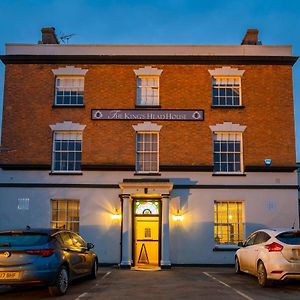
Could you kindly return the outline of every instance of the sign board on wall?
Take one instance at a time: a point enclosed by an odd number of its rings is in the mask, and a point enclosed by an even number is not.
[[[92,120],[145,120],[152,121],[150,120],[173,121],[204,121],[204,110],[198,109],[200,110],[155,110],[149,109],[145,110],[135,109],[137,110],[117,109],[92,109],[91,116]]]

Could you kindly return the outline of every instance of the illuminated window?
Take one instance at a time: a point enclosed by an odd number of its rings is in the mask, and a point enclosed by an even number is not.
[[[243,172],[242,157],[242,133],[226,132],[214,132],[214,141],[213,145],[214,149],[214,173],[238,173]]]
[[[236,244],[244,239],[243,211],[243,202],[225,201],[214,201],[214,239],[217,244]]]
[[[82,76],[58,76],[57,78],[56,76],[55,95],[55,105],[72,105],[79,106],[83,105],[84,93],[84,77]]]
[[[135,214],[141,215],[146,214],[151,214],[158,215],[159,213],[159,202],[157,201],[136,201],[135,204]]]
[[[53,143],[53,153],[52,172],[80,172],[81,168],[82,150],[82,132],[74,132],[68,131],[66,132],[62,131],[54,132]]]
[[[141,173],[157,173],[159,170],[159,136],[158,132],[137,132],[136,137],[136,172]]]
[[[77,232],[79,232],[79,223],[80,205],[80,201],[78,200],[51,200],[52,212],[52,218],[51,222],[52,228],[62,228],[70,230]]]
[[[148,106],[152,106],[159,105],[159,77],[157,76],[151,76],[153,77],[145,76],[139,76],[137,79],[137,105]]]
[[[213,97],[212,102],[213,100],[213,106],[240,106],[241,104],[241,96],[240,98],[241,92],[241,78],[239,77],[214,77],[213,80],[213,94],[212,92]]]

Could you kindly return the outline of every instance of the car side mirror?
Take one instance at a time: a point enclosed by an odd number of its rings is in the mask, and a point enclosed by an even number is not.
[[[244,243],[242,242],[238,242],[238,246],[240,247],[244,247]]]
[[[87,243],[87,249],[89,250],[93,248],[94,248],[94,244],[92,243]]]

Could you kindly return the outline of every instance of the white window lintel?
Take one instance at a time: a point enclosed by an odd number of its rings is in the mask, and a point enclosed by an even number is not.
[[[156,68],[154,68],[150,66],[145,66],[145,67],[134,70],[134,73],[138,76],[160,76],[163,70]]]
[[[88,69],[76,68],[78,67],[70,66],[65,66],[67,67],[63,67],[56,69],[52,69],[52,73],[53,72],[55,76],[85,76],[88,71]]]
[[[138,132],[141,131],[156,131],[156,132],[160,131],[160,130],[162,126],[163,125],[159,125],[151,122],[142,122],[144,123],[140,123],[136,125],[133,125],[134,130]]]
[[[236,76],[240,77],[244,74],[245,70],[240,70],[236,68],[233,68],[229,66],[224,66],[221,68],[216,68],[212,70],[208,70],[211,76]]]
[[[238,124],[234,124],[231,122],[223,122],[222,124],[218,124],[209,126],[212,131],[215,132],[244,132],[247,126]]]
[[[52,131],[83,131],[85,129],[86,125],[83,125],[79,123],[74,123],[70,121],[65,121],[62,123],[57,123],[54,125],[49,125]]]

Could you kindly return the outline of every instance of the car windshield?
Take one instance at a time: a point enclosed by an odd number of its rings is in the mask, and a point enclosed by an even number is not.
[[[300,231],[292,231],[290,232],[285,232],[278,235],[276,237],[278,240],[286,244],[295,245],[300,245]]]
[[[13,233],[9,232],[11,233],[0,233],[0,247],[21,246],[31,246],[40,245],[44,244],[48,242],[49,238],[47,234],[35,233],[27,233],[23,232],[17,233]]]

